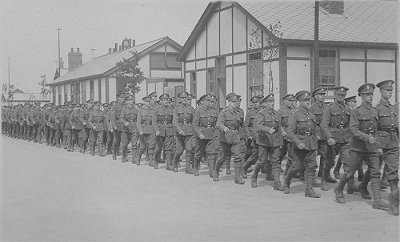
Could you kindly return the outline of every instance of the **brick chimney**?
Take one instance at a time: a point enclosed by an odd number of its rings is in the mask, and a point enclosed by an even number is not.
[[[75,53],[73,48],[72,47],[71,50],[68,54],[68,70],[70,71],[75,68],[81,65],[82,65],[82,52],[81,54],[79,47]]]

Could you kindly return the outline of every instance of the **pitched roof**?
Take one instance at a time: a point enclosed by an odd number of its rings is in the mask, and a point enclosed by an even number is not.
[[[322,41],[337,41],[360,42],[389,43],[397,43],[397,25],[398,5],[398,1],[344,1],[344,15],[329,14],[320,7],[320,20],[319,39]],[[257,2],[252,1],[239,4],[265,26],[276,23],[279,19],[281,26],[282,39],[314,40],[314,1],[303,1],[299,2],[287,1],[267,1]]]
[[[397,35],[397,29],[398,1],[344,1],[344,15],[333,14],[329,14],[320,7],[319,32],[319,39],[322,41],[327,41],[350,42],[380,44],[393,44],[397,45],[398,40]],[[280,31],[284,40],[297,40],[312,41],[314,37],[314,1],[270,0],[257,1],[231,2],[236,7],[237,7],[260,26],[267,32],[269,24],[275,24],[279,20],[281,26]],[[217,7],[218,2],[212,2],[207,6],[192,32],[183,47],[178,59],[182,61],[196,40],[197,36],[200,34],[210,17],[214,14],[213,10]]]
[[[79,66],[62,76],[47,85],[52,85],[72,80],[82,79],[88,77],[92,77],[101,75],[111,70],[116,67],[116,63],[132,57],[132,51],[137,51],[138,55],[143,55],[163,44],[168,42],[175,46],[175,47],[179,49],[182,47],[174,41],[168,37],[165,37],[137,45],[133,47],[101,56],[94,58],[83,64]]]

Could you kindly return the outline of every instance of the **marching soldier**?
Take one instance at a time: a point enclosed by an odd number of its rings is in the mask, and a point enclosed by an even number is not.
[[[85,153],[87,146],[88,142],[89,144],[89,148],[91,145],[91,137],[90,139],[91,133],[91,127],[88,120],[89,120],[89,115],[92,108],[93,102],[93,101],[94,100],[91,99],[87,100],[86,105],[83,105],[80,118],[81,122],[83,125],[83,127],[80,134],[81,140],[81,144],[80,151],[81,153]],[[91,149],[90,147],[89,150]]]
[[[104,112],[103,110],[104,120],[104,131],[105,135],[104,141],[105,139],[105,145],[107,148],[107,154],[112,154],[113,133],[111,130],[110,119],[111,111],[111,107],[114,105],[115,101],[110,102],[110,106],[108,103],[104,103],[103,106]]]
[[[305,197],[320,198],[320,194],[315,193],[313,189],[313,182],[317,166],[316,157],[316,151],[318,147],[316,133],[316,119],[314,114],[310,112],[309,108],[310,106],[310,93],[307,91],[299,91],[295,96],[299,103],[299,105],[289,118],[289,125],[287,131],[288,138],[293,142],[294,147],[293,152],[294,164],[289,169],[284,179],[284,194],[290,194],[290,183],[291,179],[297,172],[305,169],[306,179],[305,177],[306,184]]]
[[[294,95],[292,94],[287,94],[282,98],[283,104],[281,108],[277,110],[277,112],[281,118],[280,122],[286,134],[287,134],[288,123],[289,117],[291,113],[296,106],[297,105],[297,101]],[[282,145],[279,159],[281,164],[281,162],[287,153],[287,160],[284,175],[286,175],[289,168],[292,164],[292,146],[290,141],[287,136],[283,136],[283,145]]]
[[[139,143],[140,141],[137,165],[140,165],[141,157],[145,152],[147,150],[149,158],[148,157],[149,166],[152,166],[153,160],[154,151],[155,143],[155,138],[154,134],[155,132],[153,124],[153,118],[155,114],[153,109],[154,103],[151,97],[147,96],[141,99],[145,102],[144,103],[143,107],[139,110],[138,114],[137,123],[137,128],[139,132]]]
[[[195,140],[196,150],[195,148],[194,165],[195,168],[199,167],[202,157],[205,156],[210,168],[210,176],[212,179],[216,161],[215,145],[218,141],[217,136],[215,131],[215,127],[218,115],[218,111],[211,105],[212,98],[210,94],[206,94],[197,99],[198,107],[195,111],[192,124],[196,135]]]
[[[127,96],[126,101],[127,105],[122,108],[120,119],[123,123],[123,128],[121,136],[122,154],[122,162],[127,162],[127,147],[130,141],[131,142],[132,164],[137,164],[137,147],[139,136],[137,129],[137,121],[138,111],[135,106],[134,96]]]
[[[182,154],[185,149],[186,156],[186,173],[191,173],[190,170],[191,170],[190,166],[194,159],[194,151],[193,136],[194,132],[192,124],[193,119],[195,111],[193,107],[190,105],[187,92],[180,92],[178,96],[180,103],[174,108],[173,115],[173,126],[175,130],[176,149],[173,160],[173,169],[176,173],[179,170],[177,165]],[[199,176],[198,167],[194,167],[194,175]]]
[[[352,135],[350,143],[350,166],[341,177],[340,180],[334,189],[335,196],[337,202],[343,204],[345,201],[343,194],[344,185],[352,178],[356,170],[359,168],[363,161],[366,161],[368,168],[364,175],[364,180],[359,186],[359,190],[364,199],[371,199],[367,187],[369,180],[371,181],[372,190],[374,199],[372,207],[376,209],[388,209],[388,204],[381,199],[380,188],[380,163],[379,156],[383,154],[383,151],[376,136],[379,118],[377,110],[372,106],[373,94],[375,88],[374,84],[367,83],[358,88],[358,95],[362,97],[362,102],[360,106],[351,112],[350,119],[349,129]]]
[[[163,146],[165,150],[167,165],[167,170],[173,170],[172,163],[173,158],[174,154],[175,145],[173,128],[172,124],[173,116],[173,110],[168,104],[169,94],[163,94],[159,96],[160,104],[155,110],[152,123],[154,128],[156,137],[156,144],[154,154],[154,169],[158,169],[158,165],[161,161],[161,154]]]
[[[63,123],[65,136],[64,144],[69,152],[70,150],[70,149],[72,141],[72,127],[70,122],[69,121],[70,114],[71,114],[74,109],[74,106],[72,102],[67,102],[67,109],[64,113]]]
[[[120,119],[123,106],[124,96],[124,95],[121,91],[117,96],[117,101],[113,107],[111,109],[110,117],[110,121],[111,129],[113,133],[113,153],[112,158],[114,161],[119,154],[119,153],[121,138],[121,132],[123,129],[123,124]]]
[[[81,146],[81,144],[79,142],[79,134],[83,128],[83,123],[81,122],[81,118],[80,118],[82,114],[81,115],[82,110],[79,104],[75,104],[74,108],[69,117],[69,122],[71,126],[72,133],[71,144],[70,142],[69,150],[67,150],[71,152],[74,151],[74,145],[77,144],[80,148]]]
[[[102,112],[100,108],[102,104],[98,101],[96,101],[92,104],[94,104],[93,108],[90,112],[88,121],[90,126],[92,127],[92,134],[91,138],[90,155],[95,156],[96,143],[98,148],[98,152],[101,157],[104,157],[106,154],[104,147],[104,143],[105,121],[105,117],[103,111]]]
[[[323,132],[321,127],[323,115],[326,106],[324,100],[326,94],[326,90],[321,87],[316,89],[312,92],[312,96],[315,100],[313,104],[312,104],[310,108],[310,112],[314,114],[316,119],[316,134],[318,141],[318,147],[317,154],[320,155],[320,163],[317,177],[321,177],[321,190],[326,191],[328,190],[327,182],[327,177],[330,173],[326,174],[326,164],[327,144],[325,138],[324,132]],[[336,180],[330,178],[328,182],[336,183]],[[319,185],[314,178],[313,184],[318,187]]]
[[[244,156],[241,151],[243,151],[243,144],[240,139],[239,128],[243,128],[244,118],[243,113],[237,111],[238,95],[234,93],[229,93],[226,98],[228,101],[228,106],[219,113],[216,126],[220,132],[219,137],[221,148],[215,168],[213,176],[215,181],[219,181],[219,170],[224,162],[226,161],[226,157],[230,155],[234,159],[235,173],[235,184],[243,184],[245,183],[240,174],[242,163]]]
[[[249,154],[245,160],[241,168],[241,174],[243,178],[247,178],[247,171],[250,166],[256,163],[258,156],[258,147],[256,142],[257,134],[255,131],[254,126],[254,122],[258,112],[260,109],[260,102],[262,98],[263,97],[257,96],[253,96],[249,101],[253,104],[248,109],[246,114],[244,126],[246,137],[247,135],[246,148],[246,155]]]
[[[43,112],[43,126],[45,138],[46,145],[49,146],[50,144],[50,133],[51,131],[49,126],[50,122],[51,108],[51,104],[49,103],[44,106],[44,108],[45,108]]]
[[[280,180],[280,161],[279,163],[280,148],[283,143],[283,139],[281,137],[286,134],[280,124],[280,117],[278,113],[274,110],[275,99],[274,98],[274,94],[268,94],[261,102],[266,104],[266,108],[259,111],[254,122],[256,135],[256,143],[258,147],[258,158],[254,168],[253,173],[251,177],[251,186],[256,189],[257,185],[257,177],[259,172],[263,166],[265,166],[268,161],[271,163],[272,172],[274,181],[274,190],[282,191],[283,189],[282,184]]]
[[[55,119],[54,129],[55,131],[54,140],[53,142],[57,148],[61,148],[61,141],[63,136],[62,132],[63,128],[62,126],[64,118],[64,106],[58,106],[60,107],[55,110],[54,120]]]
[[[349,155],[349,144],[350,136],[348,128],[351,109],[344,101],[347,94],[348,88],[339,86],[334,88],[335,101],[326,107],[321,125],[324,132],[328,146],[328,152],[325,169],[323,171],[323,175],[321,189],[327,192],[328,188],[326,182],[335,183],[330,175],[330,171],[334,164],[336,154],[339,154],[340,159],[343,164],[345,172],[349,169],[350,158]],[[347,186],[347,193],[350,194],[354,193],[357,189],[354,182],[354,179],[349,179]]]
[[[377,138],[383,150],[383,154],[382,158],[385,162],[384,171],[388,180],[391,192],[395,191],[398,187],[398,182],[399,178],[398,174],[399,160],[399,119],[398,110],[388,101],[391,99],[393,92],[393,88],[394,80],[384,80],[386,81],[379,82],[376,86],[380,89],[381,97],[379,102],[376,107],[378,114],[378,125]]]

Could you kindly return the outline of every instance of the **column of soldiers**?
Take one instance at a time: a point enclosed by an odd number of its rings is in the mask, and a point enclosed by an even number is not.
[[[398,106],[390,104],[394,81],[388,80],[377,84],[381,94],[381,99],[376,107],[372,107],[373,93],[376,86],[368,83],[359,87],[358,93],[362,101],[360,106],[356,107],[356,96],[347,97],[348,88],[341,86],[334,88],[334,101],[330,104],[325,104],[326,89],[318,88],[311,93],[306,90],[284,96],[282,100],[283,105],[279,110],[275,110],[275,98],[273,94],[265,96],[254,96],[250,98],[251,106],[247,110],[246,116],[240,107],[241,97],[233,92],[226,96],[227,106],[219,111],[217,97],[209,93],[198,98],[196,109],[191,106],[192,99],[190,94],[186,92],[178,93],[176,101],[167,94],[158,95],[154,92],[143,98],[143,104],[135,104],[134,97],[119,93],[117,101],[102,105],[99,101],[88,100],[85,104],[75,104],[68,102],[58,107],[49,103],[40,108],[40,103],[20,105],[2,108],[2,133],[11,137],[41,143],[44,138],[46,145],[74,151],[76,147],[83,153],[88,149],[92,156],[96,156],[96,150],[101,157],[111,154],[114,161],[121,155],[121,161],[139,165],[144,155],[149,166],[158,169],[161,163],[166,163],[166,170],[177,172],[184,159],[184,173],[199,176],[202,163],[206,163],[210,178],[216,182],[220,181],[220,174],[223,164],[227,169],[226,174],[229,175],[231,161],[234,168],[234,184],[244,184],[251,167],[253,167],[250,184],[254,188],[258,187],[258,174],[265,171],[267,180],[273,180],[273,189],[289,195],[292,178],[298,178],[305,181],[305,197],[320,198],[314,187],[320,187],[322,191],[329,191],[328,183],[337,183],[333,189],[337,203],[343,204],[346,202],[343,191],[347,183],[347,195],[358,191],[364,199],[373,199],[372,207],[378,209],[391,208],[394,214],[398,215],[398,201],[399,131]],[[388,205],[381,197],[381,167],[391,190]],[[282,170],[282,161],[287,154],[286,169]],[[338,160],[333,172],[338,181],[330,175],[336,159]],[[354,179],[354,174],[358,170],[358,187]],[[371,182],[372,196],[366,188]],[[342,163],[344,172],[340,177],[339,170]],[[363,171],[363,161],[368,166],[367,171]],[[316,183],[316,177],[321,177],[321,184]]]

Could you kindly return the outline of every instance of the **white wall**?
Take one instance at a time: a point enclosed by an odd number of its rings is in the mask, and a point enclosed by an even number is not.
[[[234,52],[247,50],[246,49],[246,19],[245,15],[240,12],[241,11],[236,8],[234,8],[233,13],[233,26],[234,24],[233,37],[234,41],[233,46]]]
[[[221,51],[220,49],[221,54],[225,54],[233,52],[232,51],[232,13],[231,9],[223,11],[220,14],[220,27],[221,25],[220,32],[220,43]]]
[[[147,96],[146,89],[146,80],[144,80],[140,85],[139,83],[140,90],[139,92],[135,94],[135,102],[140,103],[144,102],[143,101],[142,98],[146,96]]]
[[[237,55],[234,55],[233,58],[234,64],[246,63],[246,54],[241,54]]]
[[[164,93],[163,82],[156,82],[156,91],[158,95],[162,95],[160,94]]]
[[[179,70],[164,70],[166,71],[160,70],[151,70],[151,77],[174,78],[182,78],[181,74],[183,73]]]
[[[196,61],[196,67],[197,69],[201,69],[206,68],[206,60],[202,60],[200,61]]]
[[[185,63],[185,65],[186,71],[195,70],[195,62],[189,62]]]
[[[198,98],[205,94],[206,94],[206,71],[199,71],[196,73],[197,77],[197,93],[196,95]]]
[[[340,58],[343,59],[365,59],[364,53],[364,49],[354,48],[341,48],[340,51]]]
[[[390,50],[374,49],[368,49],[367,52],[367,58],[370,59],[388,60],[394,60],[395,58],[395,52],[394,50]]]
[[[204,29],[198,38],[196,42],[196,58],[202,58],[206,57],[206,34]]]
[[[149,57],[149,55],[148,54],[144,56],[138,61],[138,64],[145,77],[149,77],[150,75]]]
[[[288,46],[287,49],[287,57],[310,57],[310,49],[309,47],[293,46]]]
[[[93,83],[94,83],[94,100],[97,101],[95,100],[99,101],[99,97],[98,92],[99,92],[98,87],[98,79],[99,78],[95,79]]]
[[[156,84],[153,82],[149,83],[147,85],[147,93],[149,94],[156,91]]]
[[[299,91],[302,90],[311,90],[310,87],[310,61],[308,60],[287,60],[287,93],[291,93],[294,94]]]
[[[226,92],[227,94],[232,92],[232,67],[227,67],[226,70]]]
[[[349,96],[357,95],[358,93],[357,91],[359,86],[365,83],[365,70],[364,66],[365,66],[364,62],[349,62],[341,61],[340,64],[340,85],[349,88],[349,90],[347,94]]]
[[[112,102],[110,101],[115,101],[116,99],[116,79],[112,77],[109,77],[109,101]]]
[[[102,79],[101,77],[101,99],[102,99],[101,101],[102,103],[106,101],[106,87],[105,83],[106,83],[104,76]]]
[[[247,93],[248,91],[246,82],[247,80],[247,66],[245,65],[241,66],[238,66],[234,67],[234,77],[233,88],[233,92],[241,96],[242,100],[242,105],[241,107],[242,109],[246,109],[247,104]]]
[[[395,80],[395,64],[393,63],[370,62],[369,62],[367,64],[367,82],[370,83],[376,84],[384,80]],[[378,102],[380,98],[379,91],[379,89],[376,89],[374,95],[375,93],[374,100],[374,104]],[[394,92],[391,101],[392,105],[393,104],[395,100],[395,95]]]
[[[207,32],[207,56],[215,56],[219,54],[219,19],[218,12],[217,14],[213,14],[207,24]]]
[[[186,56],[186,60],[191,60],[195,59],[195,47],[193,44],[193,46],[188,53],[187,58]]]
[[[190,77],[190,73],[186,73],[185,76],[185,90],[190,93],[191,91],[191,86]]]

